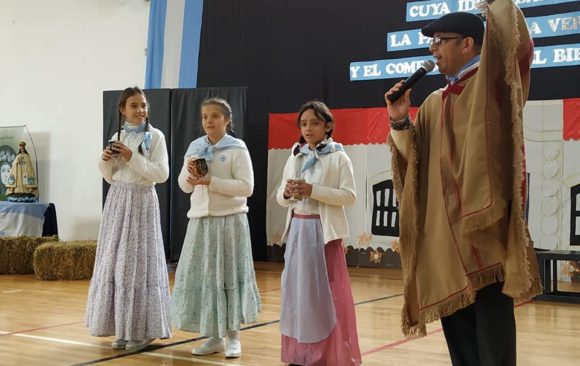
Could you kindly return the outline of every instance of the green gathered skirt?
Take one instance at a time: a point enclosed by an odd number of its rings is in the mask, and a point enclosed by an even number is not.
[[[177,328],[187,331],[196,332],[209,337],[225,337],[228,331],[239,330],[242,323],[256,322],[261,303],[254,272],[249,226],[246,213],[238,214],[190,219],[175,276],[175,282],[170,305],[171,313],[174,324]]]

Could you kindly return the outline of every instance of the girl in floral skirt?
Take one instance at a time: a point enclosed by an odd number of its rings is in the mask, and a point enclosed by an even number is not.
[[[117,336],[112,345],[113,349],[136,351],[148,346],[155,338],[171,338],[171,326],[169,314],[169,283],[161,229],[159,203],[154,184],[166,182],[169,174],[167,147],[163,133],[150,125],[148,118],[148,104],[144,93],[137,86],[123,90],[118,103],[119,117],[119,128],[111,143],[102,153],[99,168],[104,178],[111,186],[106,199],[97,245],[97,250],[93,274],[90,284],[86,313],[86,323],[92,336]]]

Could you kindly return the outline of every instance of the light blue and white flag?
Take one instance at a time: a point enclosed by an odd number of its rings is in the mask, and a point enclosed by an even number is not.
[[[41,237],[45,218],[44,215],[48,207],[47,203],[18,203],[0,202],[0,237],[14,237],[24,235],[34,237]]]
[[[145,88],[195,88],[197,84],[198,60],[199,55],[203,8],[203,0],[151,0],[149,20]]]

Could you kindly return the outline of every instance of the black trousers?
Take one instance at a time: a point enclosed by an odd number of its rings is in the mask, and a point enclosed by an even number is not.
[[[476,295],[475,303],[448,316],[441,319],[443,329],[453,366],[516,366],[516,333],[514,311],[512,298],[501,293],[503,283],[495,283],[479,290]]]

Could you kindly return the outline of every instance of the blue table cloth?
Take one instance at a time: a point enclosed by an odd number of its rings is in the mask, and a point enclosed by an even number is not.
[[[45,221],[45,215],[49,207],[49,203],[21,203],[0,201],[0,236],[20,236],[25,235],[27,236],[38,237],[43,235],[43,229]]]

